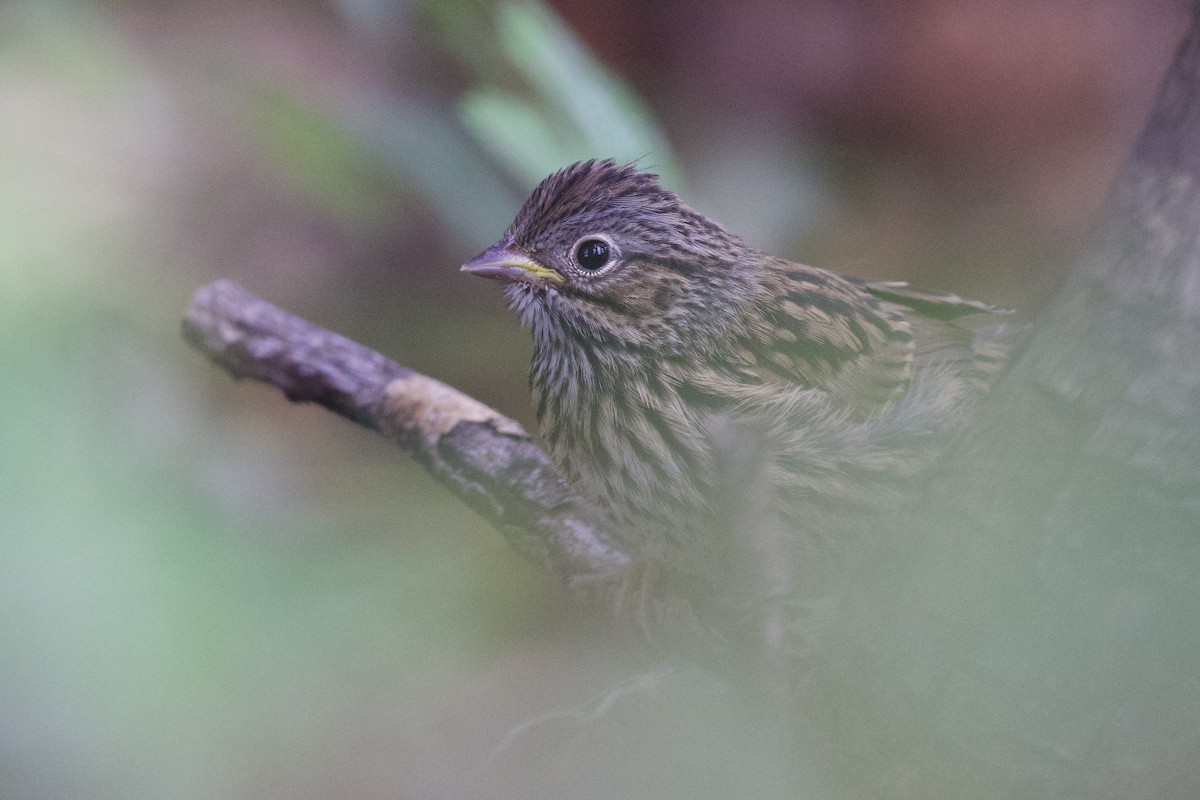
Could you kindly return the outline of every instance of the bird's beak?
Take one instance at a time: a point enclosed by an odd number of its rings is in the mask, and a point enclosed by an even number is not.
[[[508,282],[523,282],[535,284],[562,284],[566,280],[561,273],[538,263],[523,253],[506,238],[462,265],[461,271],[470,273],[486,278]]]

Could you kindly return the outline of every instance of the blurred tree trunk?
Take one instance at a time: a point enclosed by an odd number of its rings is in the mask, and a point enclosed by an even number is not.
[[[918,511],[873,559],[859,593],[839,617],[837,654],[829,654],[826,686],[838,699],[820,706],[842,721],[847,769],[868,782],[863,797],[1200,798],[1200,8],[1197,3],[1189,32],[1162,84],[1153,112],[1113,190],[1096,242],[1063,292],[1036,323],[1032,338],[990,396],[971,434],[949,458]]]

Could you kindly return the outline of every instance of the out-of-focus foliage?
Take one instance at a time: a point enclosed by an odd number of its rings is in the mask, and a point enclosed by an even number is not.
[[[380,745],[422,764],[401,770],[389,787],[433,786],[453,772],[444,753],[416,733],[441,704],[456,703],[463,676],[497,654],[494,645],[542,618],[544,584],[416,467],[370,438],[315,410],[292,409],[274,393],[233,384],[186,349],[177,332],[186,297],[211,267],[194,270],[185,215],[205,212],[189,184],[206,180],[190,171],[192,87],[173,86],[118,17],[100,5],[37,2],[8,3],[0,12],[0,396],[7,418],[0,428],[0,631],[7,654],[0,662],[0,795],[7,797],[297,797],[342,770],[352,747],[331,741],[368,725],[382,697],[391,698]],[[452,121],[415,105],[391,121],[390,141],[374,142],[336,115],[261,75],[243,75],[215,90],[245,101],[232,115],[202,124],[203,134],[228,126],[255,155],[248,183],[272,174],[284,198],[295,197],[350,235],[379,236],[397,180],[378,173],[381,160],[424,179],[434,214],[453,228],[463,198],[492,209],[491,220],[462,216],[461,238],[484,242],[502,222],[511,190],[496,178],[437,175],[437,164],[486,163]]]
[[[396,92],[361,90],[348,93],[322,110],[275,87],[251,100],[269,151],[279,157],[282,173],[292,175],[318,202],[341,204],[330,211],[379,212],[379,199],[362,193],[371,187],[370,171],[382,168],[390,179],[411,183],[445,226],[464,242],[483,242],[494,237],[511,215],[515,186],[525,190],[553,171],[580,159],[607,157],[649,164],[674,186],[682,184],[668,145],[643,104],[596,61],[544,4],[530,2],[501,3],[485,8],[468,4],[427,3],[414,10],[392,2],[339,4],[349,23],[365,30],[411,14],[427,21],[446,55],[460,62],[471,82],[456,100],[457,114],[413,91]]]
[[[481,86],[468,92],[461,101],[463,121],[496,158],[509,165],[523,181],[533,183],[563,165],[591,157],[611,156],[622,162],[649,160],[670,185],[682,188],[666,142],[640,101],[608,74],[558,20],[541,5],[524,3],[499,5],[496,34],[503,55],[529,87],[529,99],[488,82],[487,73],[475,75]]]

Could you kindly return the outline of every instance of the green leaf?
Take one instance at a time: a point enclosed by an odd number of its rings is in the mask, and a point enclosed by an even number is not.
[[[504,58],[527,84],[532,96],[526,100],[508,91],[486,86],[468,93],[460,103],[462,122],[493,155],[523,181],[533,182],[571,162],[594,157],[612,157],[624,163],[649,158],[655,167],[673,187],[682,184],[667,141],[638,97],[594,58],[554,13],[539,2],[502,4],[498,10],[498,39]]]
[[[463,124],[488,152],[524,183],[535,183],[562,164],[569,163],[578,157],[579,143],[571,140],[573,132],[564,130],[533,104],[511,93],[495,88],[484,88],[468,92],[461,101],[460,113]]]

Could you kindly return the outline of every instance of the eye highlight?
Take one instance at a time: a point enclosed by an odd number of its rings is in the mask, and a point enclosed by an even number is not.
[[[598,238],[587,238],[578,243],[575,249],[575,261],[581,269],[591,272],[597,271],[609,264],[612,259],[613,249],[609,242]]]

